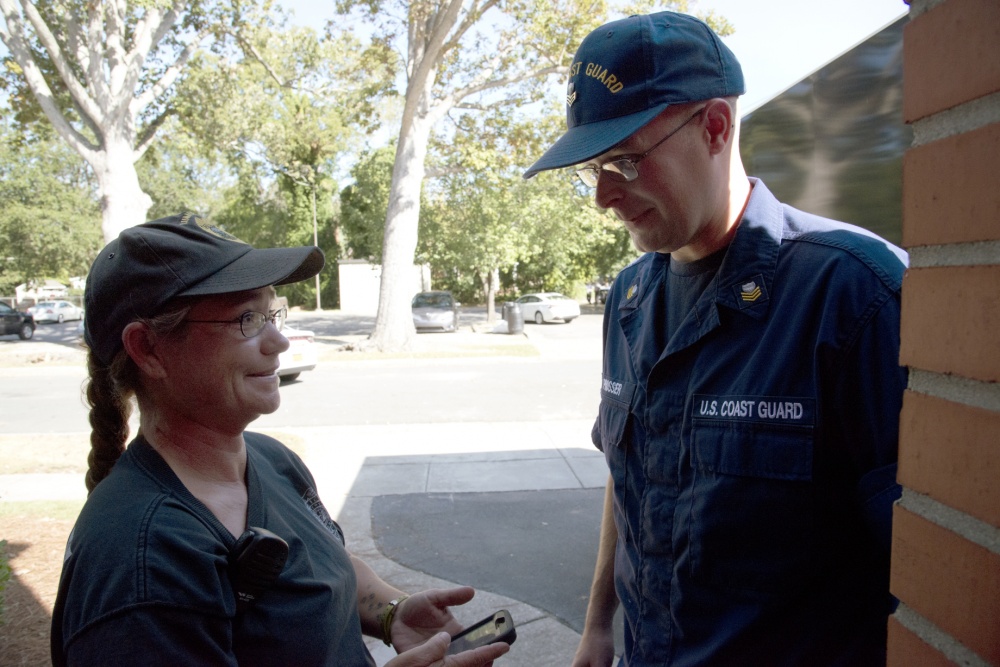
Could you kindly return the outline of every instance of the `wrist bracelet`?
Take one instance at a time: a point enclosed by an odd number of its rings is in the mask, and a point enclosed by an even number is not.
[[[391,626],[398,608],[409,596],[404,594],[388,603],[384,609],[380,612],[378,620],[382,630],[382,639],[387,646],[391,646]]]

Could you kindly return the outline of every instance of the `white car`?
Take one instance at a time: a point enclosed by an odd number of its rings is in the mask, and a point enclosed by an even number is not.
[[[537,324],[556,321],[562,321],[567,323],[580,316],[580,307],[578,302],[562,294],[553,292],[525,294],[515,301],[520,307],[525,321],[533,321]]]
[[[57,300],[55,301],[43,301],[27,309],[37,323],[46,322],[56,322],[61,323],[68,320],[82,320],[84,310],[65,300]]]
[[[281,332],[290,342],[289,349],[279,355],[279,368],[277,372],[282,382],[291,382],[298,378],[301,372],[314,369],[318,361],[318,351],[314,340],[315,336],[313,331],[295,329],[285,324]]]

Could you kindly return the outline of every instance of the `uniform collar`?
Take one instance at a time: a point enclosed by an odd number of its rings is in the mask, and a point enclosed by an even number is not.
[[[713,284],[707,291],[716,290],[714,301],[720,305],[759,319],[767,314],[782,235],[784,215],[781,204],[758,178],[750,178],[753,187],[739,226],[727,251]],[[652,286],[658,283],[657,279],[669,264],[669,255],[658,253],[648,253],[635,261],[641,264],[627,287],[619,306],[619,311],[630,311],[640,307]]]
[[[640,307],[654,284],[658,284],[658,279],[668,269],[670,258],[669,254],[650,252],[643,255],[633,263],[637,265],[637,269],[626,289],[618,307],[618,311],[631,311]]]
[[[759,320],[767,314],[775,274],[784,221],[784,213],[781,204],[759,179],[749,178],[753,187],[739,226],[718,272],[716,303]]]

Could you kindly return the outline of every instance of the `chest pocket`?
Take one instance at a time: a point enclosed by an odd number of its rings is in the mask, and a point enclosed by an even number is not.
[[[624,484],[626,473],[626,454],[630,446],[631,404],[635,395],[637,387],[634,383],[615,380],[602,377],[601,399],[598,416],[593,435],[594,444],[605,454],[611,473],[617,488]]]
[[[598,418],[593,435],[594,444],[608,456],[611,449],[622,447],[626,444],[624,440],[631,406],[637,387],[634,383],[609,378],[605,375],[602,379],[601,392],[601,400]]]
[[[753,595],[786,592],[802,584],[808,573],[817,530],[815,488],[812,483],[813,431],[811,426],[783,426],[771,424],[694,420],[690,443],[692,482],[690,523],[693,576],[703,582],[728,591]]]

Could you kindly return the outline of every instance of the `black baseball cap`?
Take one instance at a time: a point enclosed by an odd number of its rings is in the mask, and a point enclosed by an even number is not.
[[[671,105],[744,94],[745,86],[741,66],[732,52],[706,23],[692,16],[666,11],[647,15],[639,15],[612,22],[594,30],[583,40],[571,65],[566,97],[567,131],[523,175],[529,179],[538,172],[582,163],[605,152],[625,140]]]
[[[125,327],[135,319],[154,317],[174,297],[221,294],[257,289],[271,285],[291,284],[314,276],[324,267],[325,258],[320,248],[309,246],[282,248],[256,249],[198,216],[191,214],[182,214],[149,222],[126,229],[100,252],[88,275],[84,294],[85,316],[84,334],[87,345],[108,365],[123,346],[121,337]]]

